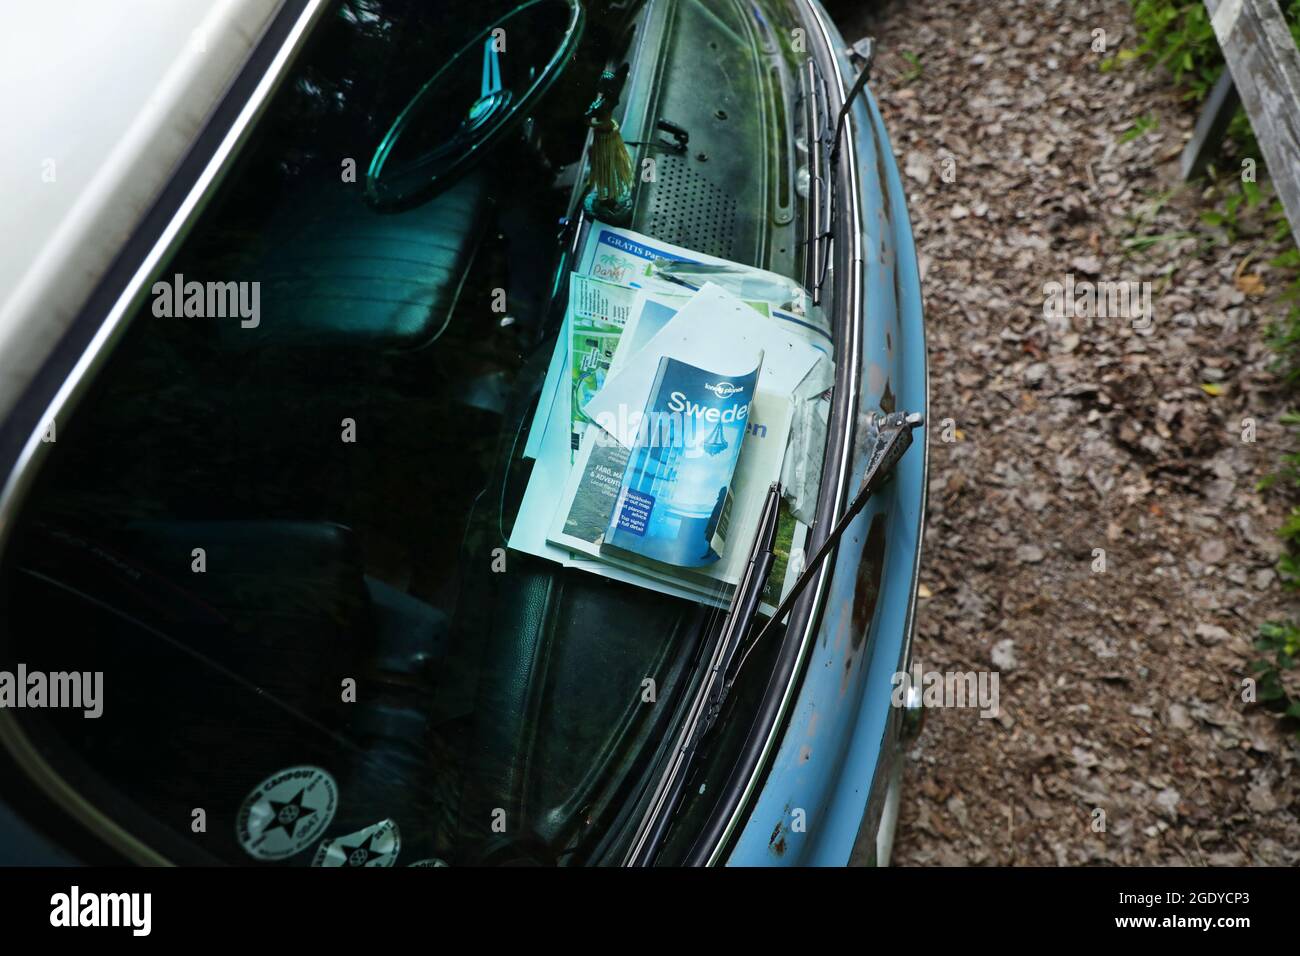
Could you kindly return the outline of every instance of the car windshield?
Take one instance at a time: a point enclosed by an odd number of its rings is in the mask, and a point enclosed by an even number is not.
[[[45,458],[4,557],[3,658],[8,669],[103,674],[103,714],[46,710],[20,719],[55,771],[106,815],[176,862],[354,865],[587,862],[610,859],[690,687],[703,640],[724,612],[719,599],[674,597],[523,553],[508,547],[533,462],[526,453],[566,305],[589,124],[585,112],[605,66],[634,58],[646,10],[636,3],[346,0],[332,4],[184,242],[157,277],[72,417],[52,423]],[[643,181],[634,228],[789,275],[802,275],[785,155],[795,103],[755,68],[753,103],[729,102],[727,122],[754,138],[730,160],[748,170],[757,151],[782,168],[729,191],[700,179],[672,183],[698,210],[699,221],[671,217],[654,178]],[[738,3],[721,14],[690,3],[668,44],[693,31],[725,68],[762,62],[767,25]],[[632,75],[665,104],[695,96],[686,68],[699,49],[669,56],[666,75]],[[681,156],[669,146],[646,148],[673,177]],[[749,131],[738,120],[749,108],[764,119]]]

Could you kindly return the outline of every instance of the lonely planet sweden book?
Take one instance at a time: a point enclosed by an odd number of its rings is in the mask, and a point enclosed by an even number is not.
[[[722,377],[668,356],[661,359],[604,536],[601,551],[686,568],[709,566],[720,559],[725,550],[731,500],[731,483],[745,435],[762,359],[757,367],[740,377]]]

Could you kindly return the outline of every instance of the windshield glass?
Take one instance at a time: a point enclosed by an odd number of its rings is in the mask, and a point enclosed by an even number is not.
[[[52,423],[46,459],[3,558],[3,668],[103,675],[103,713],[35,709],[19,716],[57,772],[119,823],[177,862],[355,865],[588,862],[613,859],[694,677],[703,642],[724,612],[727,588],[677,597],[522,552],[510,545],[534,463],[538,409],[585,235],[574,232],[591,102],[603,67],[631,58],[638,38],[639,4],[452,2],[345,0],[333,5],[179,251],[157,277],[74,416]],[[774,177],[759,177],[756,195],[705,196],[738,209],[749,230],[717,239],[785,276],[803,274],[795,242],[767,229]],[[680,242],[689,237],[651,190],[639,199],[633,226]],[[763,77],[754,134],[783,168],[793,135],[771,133],[774,91]],[[727,56],[758,58],[766,41],[735,6]],[[790,518],[779,537],[778,585],[797,531]],[[633,76],[631,82],[685,91],[692,78]]]

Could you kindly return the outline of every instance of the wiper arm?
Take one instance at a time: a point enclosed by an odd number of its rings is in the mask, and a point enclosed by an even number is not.
[[[895,412],[881,417],[876,422],[877,430],[874,447],[861,484],[853,500],[801,572],[798,578],[768,621],[751,642],[737,668],[737,674],[752,650],[789,612],[795,601],[812,579],[815,571],[834,549],[852,521],[862,510],[870,498],[892,474],[894,468],[912,443],[912,432],[925,422],[920,413]]]
[[[833,175],[838,165],[839,155],[845,122],[855,100],[865,89],[870,76],[869,63],[858,75],[844,101],[836,121],[830,159],[830,164]]]
[[[745,570],[735,592],[701,687],[688,714],[672,756],[634,838],[624,865],[641,866],[652,865],[681,799],[688,771],[702,740],[713,727],[732,688],[749,655],[784,617],[870,498],[886,481],[912,442],[912,432],[924,423],[921,414],[896,412],[875,419],[874,445],[859,491],[759,633],[748,644],[743,643],[756,615],[773,562],[781,492],[778,482],[771,485]]]

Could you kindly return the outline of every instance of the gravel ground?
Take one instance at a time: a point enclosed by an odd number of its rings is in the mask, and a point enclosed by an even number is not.
[[[1195,119],[1164,75],[1134,66],[1103,73],[1092,31],[1103,28],[1110,52],[1137,42],[1128,4],[1124,0],[897,0],[884,4],[829,3],[847,40],[873,34],[880,47],[872,81],[905,177],[924,278],[931,367],[931,504],[915,656],[927,671],[998,671],[1001,714],[984,720],[972,709],[932,709],[910,762],[895,856],[897,864],[1300,864],[1300,747],[1269,713],[1241,699],[1255,626],[1287,606],[1274,571],[1286,502],[1280,493],[1255,490],[1287,446],[1279,417],[1293,397],[1278,386],[1263,339],[1282,278],[1266,262],[1278,250],[1249,218],[1235,243],[1201,223],[1201,188],[1181,186],[1176,159]],[[1151,282],[1154,318],[1146,330],[1123,318],[1049,320],[1044,317],[1044,283],[1075,280]],[[1243,418],[1257,421],[1257,441],[1243,441]]]

